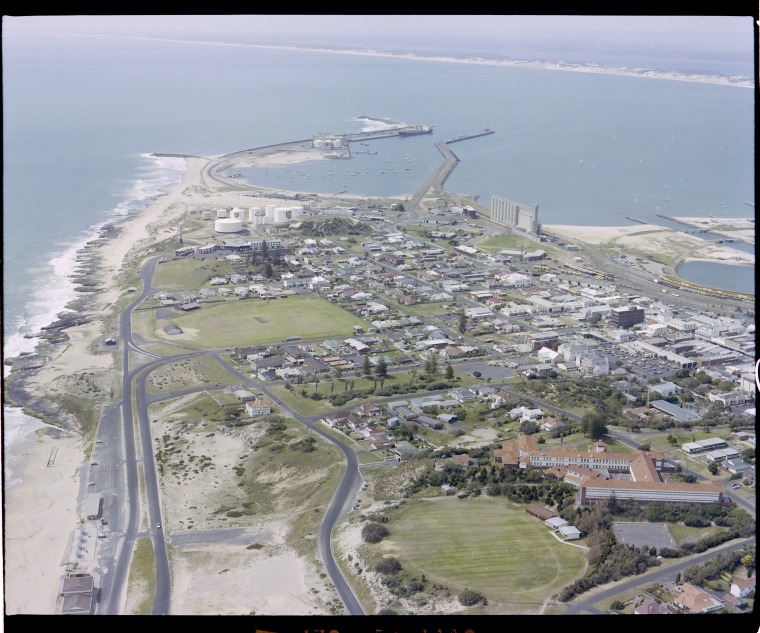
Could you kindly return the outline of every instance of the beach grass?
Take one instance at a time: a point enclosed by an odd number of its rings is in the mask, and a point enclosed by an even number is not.
[[[492,603],[504,604],[507,610],[522,611],[537,609],[548,596],[574,581],[583,570],[585,553],[582,549],[557,541],[548,529],[527,514],[523,506],[506,502],[502,498],[474,497],[462,500],[452,497],[441,497],[431,500],[411,500],[386,524],[391,534],[378,546],[377,559],[386,555],[395,556],[409,575],[419,578],[424,574],[428,585],[437,584],[446,586],[453,595],[467,588],[480,592]]]
[[[240,382],[240,378],[232,374],[216,362],[213,357],[203,356],[195,356],[168,363],[152,372],[146,382],[148,393],[171,393],[177,390],[188,389],[195,387],[204,387],[211,388],[236,384]]]
[[[155,593],[155,586],[156,570],[153,546],[150,538],[140,538],[135,544],[129,572],[129,579],[127,585],[127,612],[132,615],[151,615],[153,607],[153,597]]]

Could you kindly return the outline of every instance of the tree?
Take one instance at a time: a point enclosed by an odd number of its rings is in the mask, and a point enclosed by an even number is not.
[[[387,363],[383,357],[380,357],[376,365],[375,370],[375,375],[381,380],[388,376],[388,372]]]
[[[485,603],[486,601],[485,597],[480,593],[476,591],[468,589],[464,589],[458,596],[458,601],[464,606],[473,606],[481,603]]]
[[[436,358],[434,353],[431,353],[426,362],[425,370],[428,375],[433,376],[437,375],[438,371],[438,367]]]
[[[362,369],[363,372],[365,377],[369,378],[371,375],[371,367],[369,357],[370,356],[366,355],[364,357]]]
[[[379,542],[390,533],[384,525],[373,521],[369,521],[364,526],[362,530],[362,538],[369,543],[375,543]]]
[[[386,557],[381,560],[375,565],[375,571],[384,574],[392,574],[396,573],[401,570],[401,565],[399,561],[394,557]]]
[[[445,372],[445,376],[448,381],[453,380],[454,376],[454,371],[452,365],[447,363]]]
[[[584,435],[593,439],[600,439],[609,433],[605,422],[605,418],[600,412],[590,412],[583,415],[581,422],[581,429]]]
[[[464,311],[461,311],[459,315],[459,324],[458,328],[460,333],[464,333],[466,331],[467,327],[467,317]]]
[[[718,474],[718,470],[719,470],[717,463],[713,462],[711,462],[708,466],[708,471],[714,476]]]

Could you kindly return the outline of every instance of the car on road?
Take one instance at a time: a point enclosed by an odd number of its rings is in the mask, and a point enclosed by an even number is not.
[[[91,466],[98,465],[98,463],[96,462],[91,462]]]
[[[161,523],[157,523],[156,526],[157,529],[161,529]]]
[[[93,481],[91,481],[87,484],[90,486],[94,486],[95,484],[95,482]]]

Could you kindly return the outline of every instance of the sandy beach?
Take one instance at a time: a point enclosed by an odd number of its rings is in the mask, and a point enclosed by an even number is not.
[[[89,442],[76,433],[54,430],[55,438],[46,435],[29,444],[16,469],[23,482],[5,491],[5,613],[51,615],[59,612],[57,592],[69,552],[72,536],[79,523],[77,507],[81,484],[78,469],[88,461]],[[84,393],[81,377],[86,375],[88,388],[96,384],[104,401],[111,388],[119,385],[117,355],[95,343],[111,333],[115,304],[124,292],[119,281],[131,267],[136,267],[156,242],[176,234],[176,226],[190,203],[225,206],[250,205],[253,200],[240,192],[212,193],[202,184],[201,169],[210,159],[187,158],[183,179],[141,212],[119,224],[120,234],[92,252],[101,259],[99,278],[104,281],[103,292],[95,294],[87,313],[97,316],[91,323],[66,329],[70,341],[58,348],[51,361],[27,380],[28,388],[42,394]],[[198,556],[197,548],[180,549],[172,581],[178,589],[175,612],[187,614],[225,613],[230,614],[306,615],[325,611],[324,603],[316,598],[313,589],[320,586],[325,597],[330,591],[312,561],[304,560],[276,539],[263,553],[233,546],[226,555],[219,546],[211,557],[208,551]],[[266,528],[275,535],[285,532],[287,517],[272,517]],[[232,440],[234,450],[218,452],[219,460],[231,464],[244,445]],[[209,583],[217,580],[226,601],[210,604]],[[255,573],[258,568],[278,571],[284,580],[272,583],[272,575]],[[256,198],[256,204],[279,203],[276,199]],[[48,468],[47,463],[53,451],[57,457]],[[176,497],[180,509],[183,505],[184,495]],[[219,560],[229,562],[220,568]]]
[[[755,261],[754,255],[732,248],[727,245],[706,240],[692,234],[688,234],[656,225],[648,224],[637,224],[630,226],[606,227],[594,227],[570,225],[547,225],[542,228],[549,233],[570,240],[592,245],[619,246],[625,250],[646,255],[672,254],[675,259],[681,261],[707,261],[728,264],[754,265]]]
[[[437,62],[495,66],[509,68],[525,68],[554,71],[613,75],[665,80],[693,82],[749,88],[754,88],[754,82],[751,78],[745,77],[692,73],[668,72],[644,68],[602,66],[594,63],[569,63],[560,61],[501,59],[489,59],[481,57],[461,57],[438,55],[423,55],[411,53],[393,53],[374,50],[350,49],[332,49],[290,46],[260,45],[246,45],[257,48],[306,51],[337,54]]]
[[[64,564],[69,552],[69,542],[77,525],[77,500],[80,482],[79,469],[84,459],[81,439],[74,434],[66,434],[57,440],[43,433],[31,440],[23,454],[23,467],[13,473],[21,476],[22,484],[4,489],[4,560],[5,580],[4,589],[5,611],[7,615],[25,614],[42,615],[55,614],[58,589],[65,568]]]

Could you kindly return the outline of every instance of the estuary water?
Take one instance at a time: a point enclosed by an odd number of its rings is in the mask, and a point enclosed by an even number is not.
[[[477,195],[485,205],[496,195],[527,204],[538,204],[543,224],[627,225],[626,215],[658,223],[657,215],[754,217],[754,90],[744,88],[631,77],[258,48],[220,43],[176,42],[137,38],[3,32],[4,155],[4,265],[3,316],[4,356],[11,357],[34,348],[35,339],[22,337],[51,322],[75,294],[69,277],[79,247],[111,219],[141,210],[161,190],[181,177],[182,160],[150,157],[150,152],[213,155],[311,137],[318,133],[347,133],[362,130],[361,116],[384,117],[411,124],[435,124],[435,134],[378,141],[351,149],[378,152],[356,155],[352,161],[326,161],[257,173],[259,185],[331,193],[340,191],[373,196],[411,194],[441,159],[433,142],[488,127],[496,133],[451,146],[462,161],[445,185],[453,192]],[[726,63],[699,60],[699,69],[723,73]],[[6,434],[11,418],[25,429],[23,416],[6,410]],[[741,289],[754,290],[753,276]]]

